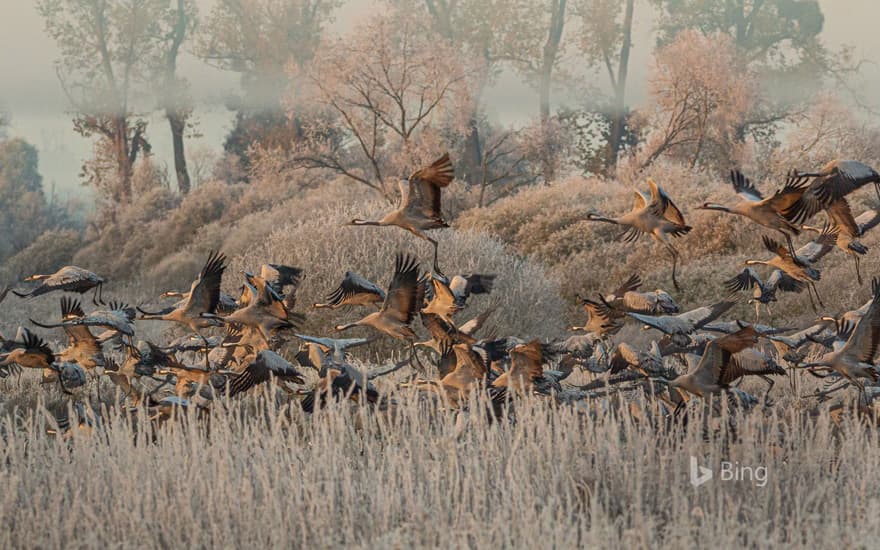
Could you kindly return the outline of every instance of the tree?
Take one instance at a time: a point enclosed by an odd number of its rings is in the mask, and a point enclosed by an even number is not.
[[[186,40],[192,33],[195,27],[196,15],[195,6],[191,0],[175,0],[176,5],[166,12],[165,23],[167,30],[164,34],[164,38],[156,70],[157,74],[157,81],[161,83],[159,94],[161,104],[169,124],[172,140],[175,171],[179,192],[184,195],[188,194],[191,187],[190,176],[187,167],[184,139],[184,133],[192,113],[187,82],[177,75],[177,63],[181,48]]]
[[[480,184],[482,180],[483,140],[480,135],[481,127],[481,98],[484,90],[500,72],[507,40],[506,34],[511,26],[510,18],[513,14],[506,9],[507,0],[395,0],[398,11],[411,17],[413,13],[424,13],[436,33],[444,38],[459,50],[459,55],[466,56],[475,61],[472,111],[463,147],[463,154],[457,165],[458,170],[457,177],[471,184]]]
[[[130,203],[132,168],[140,153],[151,149],[146,136],[147,121],[135,113],[132,100],[137,87],[144,83],[158,47],[160,16],[167,4],[167,0],[41,0],[37,6],[44,19],[47,32],[58,44],[62,56],[56,63],[56,73],[75,112],[74,130],[84,137],[97,137],[96,158],[84,167],[83,176],[115,204]]]
[[[0,260],[4,259],[24,248],[41,233],[49,225],[46,216],[46,203],[42,185],[42,177],[39,172],[38,153],[35,147],[22,139],[14,138],[0,140],[0,231],[5,236],[0,242]]]
[[[824,17],[818,0],[652,0],[660,11],[658,41],[660,45],[668,44],[684,29],[697,29],[706,34],[722,33],[728,35],[748,68],[758,75],[765,90],[765,104],[737,130],[741,141],[750,127],[771,124],[783,119],[800,104],[808,103],[821,87],[825,78],[830,76],[845,85],[845,77],[858,68],[852,64],[847,52],[830,52],[821,41]]]
[[[292,109],[311,107],[308,126],[304,128],[306,138],[295,153],[293,162],[297,166],[309,169],[327,169],[347,177],[380,193],[390,201],[392,196],[386,177],[405,174],[449,146],[452,139],[466,130],[472,105],[472,70],[458,61],[455,49],[442,38],[426,30],[414,20],[396,17],[376,17],[347,36],[333,41],[319,51],[306,73],[307,88],[298,96],[292,97]]]
[[[721,168],[728,168],[739,144],[736,130],[748,117],[757,101],[756,83],[753,75],[745,66],[729,36],[718,33],[708,36],[697,30],[682,31],[670,44],[657,49],[649,80],[650,104],[645,114],[650,131],[646,145],[643,169],[663,154],[672,155],[687,161],[693,168],[705,158]]]
[[[539,2],[528,0],[508,0],[495,7],[504,9],[502,20],[507,22],[507,27],[504,32],[505,39],[501,57],[506,60],[537,89],[539,97],[539,115],[541,127],[544,133],[541,139],[548,143],[552,132],[550,120],[551,113],[550,94],[556,72],[563,57],[564,47],[562,40],[566,14],[567,0],[546,0]],[[555,176],[552,163],[544,164],[543,175],[545,182],[550,182]]]
[[[271,142],[271,146],[292,147],[295,140],[301,138],[300,118],[298,114],[291,118],[285,117],[282,99],[293,82],[288,75],[294,66],[297,73],[303,71],[313,57],[319,46],[326,26],[331,21],[335,9],[341,5],[341,0],[218,0],[201,27],[197,41],[196,54],[210,65],[240,74],[243,96],[230,107],[237,111],[236,124],[223,146],[227,152],[239,156],[245,170],[250,166],[248,151],[253,143]]]
[[[590,63],[602,66],[607,74],[612,94],[612,102],[607,114],[610,120],[604,163],[606,173],[614,169],[625,138],[627,117],[626,96],[630,53],[632,45],[632,32],[635,0],[581,0],[577,5],[575,11],[580,20],[580,48]]]

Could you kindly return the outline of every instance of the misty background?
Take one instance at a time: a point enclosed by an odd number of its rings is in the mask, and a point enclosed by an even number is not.
[[[73,193],[89,193],[90,189],[82,185],[78,176],[82,162],[91,155],[92,141],[72,133],[71,108],[55,75],[54,64],[60,53],[55,42],[44,34],[44,22],[33,3],[6,0],[0,8],[0,70],[3,76],[0,88],[0,105],[11,117],[8,135],[22,137],[37,147],[40,153],[40,167],[47,190],[53,185],[61,198]],[[818,0],[826,20],[820,38],[832,50],[845,45],[853,46],[855,57],[869,61],[862,65],[856,85],[870,106],[880,109],[880,64],[875,62],[876,52],[880,51],[880,33],[875,29],[880,7],[878,0]],[[199,136],[188,140],[188,148],[206,147],[221,153],[223,140],[232,126],[235,113],[227,107],[227,98],[241,94],[239,74],[210,67],[186,49],[180,59],[179,73],[189,78],[194,102],[194,118]],[[523,124],[535,116],[537,92],[507,68],[484,94],[485,112],[494,123],[516,126]],[[627,105],[636,106],[645,101],[647,76],[655,41],[655,11],[640,7],[635,12]],[[328,29],[331,34],[344,34],[367,16],[383,9],[384,3],[365,0],[348,0],[336,13],[335,20]],[[162,125],[163,116],[157,112],[150,117],[150,138],[156,161],[172,166],[171,140]],[[553,106],[577,105],[581,99],[575,90],[560,90],[553,98]],[[208,14],[216,2],[212,0],[197,0],[200,14]],[[577,63],[576,53],[571,53],[569,63]],[[862,116],[874,117],[866,111]]]

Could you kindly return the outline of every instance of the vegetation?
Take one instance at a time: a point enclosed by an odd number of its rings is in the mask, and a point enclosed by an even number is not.
[[[565,336],[584,316],[577,297],[606,293],[635,273],[649,290],[671,287],[665,251],[646,238],[621,247],[618,227],[588,223],[587,213],[624,214],[651,177],[672,197],[694,229],[675,241],[682,254],[676,300],[684,311],[727,297],[723,282],[741,272],[745,259],[765,257],[760,229],[735,217],[698,209],[705,202],[729,204],[737,200],[727,178],[738,167],[766,194],[782,186],[789,169],[813,170],[838,157],[880,166],[880,127],[862,106],[849,49],[834,52],[821,40],[824,18],[816,0],[489,0],[394,0],[341,33],[333,29],[343,0],[219,0],[203,14],[193,0],[40,0],[47,33],[60,49],[56,70],[73,112],[73,131],[95,145],[80,178],[95,194],[95,208],[83,213],[59,203],[40,175],[38,149],[7,131],[8,116],[0,111],[0,273],[0,291],[28,275],[77,264],[105,277],[107,298],[152,307],[162,291],[187,289],[210,251],[223,251],[233,274],[270,262],[305,268],[296,296],[305,333],[328,334],[351,313],[314,308],[350,270],[385,287],[395,253],[410,253],[430,267],[433,247],[400,228],[349,227],[352,218],[379,219],[399,198],[397,181],[444,151],[451,151],[457,179],[443,190],[443,215],[451,227],[434,231],[444,272],[498,274],[492,294],[473,296],[459,322],[494,308],[483,334],[543,339]],[[86,400],[98,411],[66,434],[53,436],[71,401],[32,371],[0,381],[0,547],[119,546],[335,546],[530,547],[657,546],[870,545],[880,532],[874,465],[880,455],[877,426],[837,403],[834,410],[803,397],[823,383],[798,373],[774,386],[763,406],[711,414],[696,406],[673,419],[647,397],[586,399],[568,407],[551,399],[515,398],[511,415],[500,418],[427,406],[404,383],[411,370],[376,382],[393,395],[394,405],[381,411],[345,402],[311,415],[274,387],[243,399],[218,399],[208,415],[191,406],[163,425],[118,405],[125,398],[105,380],[89,384]],[[240,75],[240,92],[228,101],[232,122],[221,152],[190,147],[198,112],[190,92],[184,57]],[[870,285],[840,284],[854,279],[850,257],[834,249],[818,283],[827,315],[839,314],[865,303]],[[537,94],[531,119],[511,128],[495,119],[485,93],[502,75],[528,83]],[[724,460],[768,468],[766,487],[742,480],[693,488],[687,479],[691,455],[710,465]],[[634,24],[648,13],[657,16],[645,101],[630,104]],[[22,300],[11,294],[0,305],[0,332],[8,338],[30,319],[56,319],[55,299]],[[817,318],[804,296],[782,292],[763,322],[804,327]],[[401,354],[402,344],[381,339],[353,352],[357,366],[375,366]],[[166,164],[151,152],[157,113],[171,135],[174,157]],[[861,261],[863,274],[880,274],[880,231],[860,239],[871,250]],[[180,334],[181,329],[138,322],[138,338],[159,342]],[[651,340],[631,322],[614,339],[638,346]],[[870,191],[849,196],[854,214],[879,207]],[[754,319],[745,294],[727,318]],[[222,292],[239,296],[241,278],[226,276]],[[596,377],[578,370],[569,382],[583,385]],[[742,387],[761,395],[764,382],[747,380]],[[289,358],[297,351],[290,343],[279,350]]]

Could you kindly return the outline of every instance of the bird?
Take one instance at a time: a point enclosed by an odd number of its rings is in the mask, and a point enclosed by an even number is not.
[[[417,262],[413,257],[402,254],[397,254],[395,262],[395,270],[384,302],[379,311],[371,313],[365,317],[352,323],[337,325],[334,329],[339,332],[360,326],[367,326],[394,338],[411,340],[415,338],[415,334],[410,325],[419,309],[424,297],[424,287],[419,280],[419,267]]]
[[[307,345],[307,350],[310,366],[318,370],[327,363],[343,364],[346,360],[347,349],[364,345],[373,342],[375,338],[359,338],[339,339],[306,335],[297,333],[295,336],[304,341]]]
[[[303,384],[305,380],[297,369],[287,360],[272,350],[263,350],[258,353],[252,362],[246,367],[242,373],[235,373],[229,383],[228,397],[233,397],[245,392],[258,385],[266,382],[275,377],[280,383],[289,381],[298,384]]]
[[[880,278],[874,278],[872,282],[872,300],[867,310],[853,330],[846,342],[839,348],[824,354],[816,360],[799,364],[798,367],[812,371],[823,369],[836,372],[857,386],[864,396],[864,384],[861,379],[866,378],[876,382],[880,379],[880,374],[873,364],[880,342]]]
[[[380,219],[375,221],[354,218],[348,225],[361,226],[397,226],[430,243],[434,249],[433,267],[435,272],[440,273],[441,271],[438,265],[438,242],[427,235],[424,231],[449,227],[441,212],[441,192],[454,180],[454,171],[448,152],[429,165],[420,169],[399,183],[401,197],[397,208]]]
[[[385,292],[379,286],[356,273],[349,271],[344,274],[343,280],[338,287],[328,294],[323,303],[315,303],[312,308],[324,308],[337,309],[344,306],[359,305],[372,305],[379,308],[385,299]]]
[[[437,366],[441,376],[440,380],[424,381],[419,383],[415,386],[420,390],[434,392],[453,408],[460,408],[466,403],[471,391],[489,388],[491,383],[490,377],[489,358],[486,350],[479,346],[473,346],[463,343],[451,346],[450,350],[441,355],[441,360],[451,364]],[[496,398],[505,393],[496,393],[503,388],[495,388],[496,392],[490,394]]]
[[[140,318],[146,320],[162,320],[169,321],[179,324],[200,335],[202,329],[221,324],[216,318],[209,316],[216,313],[220,298],[220,289],[222,278],[226,268],[225,262],[227,257],[221,253],[211,252],[207,260],[186,296],[185,300],[175,306],[159,312],[149,312],[138,307],[138,311],[142,314]]]
[[[858,238],[861,234],[859,226],[850,213],[849,218],[853,225],[833,223],[826,223],[826,226],[821,230],[820,234],[827,234],[834,239],[835,246],[854,259],[855,268],[857,281],[860,286],[863,282],[860,268],[861,256],[868,254],[868,247],[863,244]],[[856,232],[852,231],[855,227]]]
[[[674,343],[678,345],[687,345],[691,340],[689,335],[721,316],[733,306],[735,302],[724,300],[709,306],[703,306],[678,315],[662,316],[652,316],[630,312],[625,314],[643,323],[646,327],[656,329],[672,337]]]
[[[0,355],[0,367],[8,366],[14,364],[25,368],[44,369],[48,369],[55,363],[55,356],[52,350],[46,342],[37,335],[26,329],[21,330],[21,340],[17,342],[17,345],[10,350]]]
[[[82,316],[73,315],[82,311],[70,311],[61,322],[56,324],[44,323],[29,319],[31,323],[42,328],[97,327],[112,330],[130,338],[135,334],[135,322],[136,310],[126,304],[112,301],[108,305],[108,309],[94,311]]]
[[[286,287],[298,287],[303,278],[304,269],[280,264],[269,263],[260,265],[259,277],[266,281],[277,294],[284,296]]]
[[[686,373],[668,381],[668,386],[677,391],[683,400],[679,405],[680,408],[693,394],[705,399],[728,388],[730,384],[744,376],[752,374],[768,374],[762,369],[753,372],[746,369],[754,366],[751,361],[737,360],[735,355],[756,345],[758,340],[758,334],[753,327],[747,326],[739,331],[716,339],[709,342],[699,362]],[[772,374],[779,374],[774,369]]]
[[[543,365],[548,361],[550,350],[537,339],[524,344],[519,344],[510,349],[509,353],[510,361],[510,368],[492,381],[491,385],[496,388],[506,388],[514,393],[525,395],[534,393],[545,394],[563,391],[558,381],[568,373],[555,374],[544,370]]]
[[[764,198],[751,181],[738,170],[731,170],[730,179],[734,189],[744,200],[729,206],[708,202],[703,204],[700,209],[725,212],[742,216],[766,228],[778,231],[785,238],[790,251],[794,253],[792,238],[800,234],[800,227],[786,218],[783,214],[803,193],[807,180],[803,178],[791,177],[787,180],[785,186],[768,198]]]
[[[393,338],[410,342],[411,354],[415,363],[420,365],[415,352],[414,342],[417,334],[412,329],[411,324],[422,305],[424,300],[425,285],[419,276],[419,264],[413,257],[403,254],[397,254],[395,261],[395,270],[384,303],[378,311],[371,313],[357,321],[345,324],[335,325],[335,331],[340,332],[361,326],[366,326]]]
[[[495,312],[496,308],[492,307],[458,327],[452,322],[445,319],[439,315],[422,311],[420,317],[423,325],[429,332],[432,339],[415,343],[415,347],[424,347],[432,349],[439,354],[444,343],[456,344],[461,343],[474,344],[478,342],[474,334],[483,327],[487,319]]]
[[[758,260],[750,259],[745,262],[745,266],[760,265],[765,265],[782,271],[789,277],[805,285],[807,289],[813,309],[817,310],[813,298],[814,294],[820,306],[824,307],[815,285],[816,281],[820,280],[821,275],[818,269],[812,267],[813,261],[806,256],[794,255],[785,247],[765,235],[761,237],[765,248],[775,255],[768,260]]]
[[[217,317],[225,323],[230,323],[256,330],[267,344],[276,331],[298,327],[304,320],[304,316],[289,311],[284,304],[284,299],[261,277],[245,272],[246,287],[250,292],[251,297],[244,301],[247,305],[225,316]]]
[[[51,274],[34,274],[25,278],[23,282],[41,281],[40,285],[27,292],[20,292],[12,289],[13,294],[21,298],[30,297],[35,297],[56,291],[84,294],[90,290],[95,289],[93,300],[94,305],[103,305],[102,288],[105,282],[103,278],[92,272],[76,266],[66,266]]]
[[[777,291],[799,293],[803,291],[805,283],[793,278],[780,269],[774,269],[766,281],[762,280],[756,271],[751,267],[745,267],[740,274],[724,282],[724,286],[733,294],[740,291],[753,289],[752,298],[747,302],[754,305],[756,322],[760,317],[760,306],[764,304],[768,314],[772,314],[769,303],[777,302]]]
[[[488,294],[492,291],[495,275],[489,274],[479,274],[457,275],[450,279],[444,276],[430,273],[426,277],[426,286],[425,293],[428,303],[420,310],[424,313],[436,314],[448,322],[452,323],[452,316],[464,308],[468,297],[472,294]]]
[[[576,331],[582,331],[592,336],[601,341],[619,332],[624,325],[623,316],[617,312],[611,307],[604,302],[581,298],[581,304],[587,315],[587,320],[585,324],[581,326],[572,326],[569,330]]]
[[[667,194],[649,177],[647,181],[650,191],[649,195],[636,190],[633,208],[630,212],[620,217],[614,218],[603,216],[593,212],[588,213],[586,217],[588,221],[604,222],[623,226],[627,228],[618,238],[626,242],[632,242],[643,234],[649,235],[657,242],[663,245],[672,257],[672,281],[676,290],[680,290],[676,275],[676,269],[679,256],[679,252],[671,242],[669,237],[680,237],[690,232],[693,228],[686,224],[682,213]]]
[[[641,278],[637,274],[633,274],[617,289],[612,293],[602,297],[602,301],[614,310],[635,312],[653,315],[679,313],[680,307],[669,293],[659,289],[649,292],[638,292],[642,284]]]
[[[105,360],[102,348],[97,339],[92,333],[89,327],[85,325],[70,324],[64,325],[64,321],[74,321],[85,317],[86,315],[82,309],[80,302],[65,296],[60,300],[62,327],[67,337],[67,347],[56,354],[56,359],[61,362],[70,362],[75,363],[88,370],[104,366]]]
[[[797,223],[803,223],[823,209],[827,209],[854,191],[869,183],[873,183],[879,200],[880,198],[880,174],[868,165],[854,160],[833,160],[816,172],[792,172],[798,178],[813,178],[803,193],[801,197],[785,210],[784,215],[790,220]]]

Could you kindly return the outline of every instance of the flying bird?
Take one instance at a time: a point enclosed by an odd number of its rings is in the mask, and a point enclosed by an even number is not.
[[[679,256],[679,252],[670,241],[670,237],[680,237],[690,232],[692,227],[686,224],[682,213],[667,194],[649,177],[647,181],[650,191],[650,195],[636,190],[633,208],[630,212],[620,217],[615,218],[603,216],[595,213],[588,213],[586,219],[590,221],[604,222],[623,226],[627,228],[618,238],[626,242],[633,242],[642,234],[650,235],[655,241],[663,245],[672,256],[672,279],[675,289],[681,290],[676,278],[676,269]]]
[[[397,226],[430,243],[434,249],[434,272],[441,273],[438,264],[438,242],[430,237],[424,232],[432,229],[448,227],[441,210],[441,197],[442,189],[448,186],[454,178],[454,173],[448,152],[428,166],[421,168],[405,179],[399,182],[401,196],[398,208],[376,221],[353,219],[348,225],[365,226]]]

